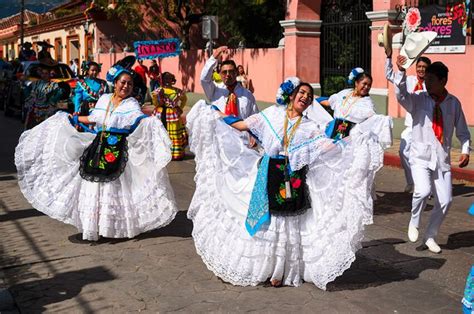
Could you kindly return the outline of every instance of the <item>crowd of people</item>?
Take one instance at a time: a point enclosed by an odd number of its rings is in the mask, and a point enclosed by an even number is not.
[[[24,195],[35,208],[58,220],[76,226],[84,240],[95,241],[100,237],[131,238],[143,232],[165,226],[175,218],[177,207],[165,166],[172,160],[183,160],[188,144],[196,163],[196,188],[187,214],[193,222],[193,236],[197,252],[209,269],[226,282],[244,286],[267,282],[272,286],[297,286],[309,281],[322,289],[349,268],[362,244],[365,226],[373,222],[374,184],[375,174],[383,166],[383,150],[392,144],[392,118],[377,113],[370,93],[373,77],[361,68],[355,67],[348,75],[349,87],[323,100],[315,96],[307,78],[288,77],[278,88],[275,105],[260,112],[252,91],[253,87],[243,68],[230,59],[227,46],[216,48],[205,64],[200,79],[206,98],[197,102],[185,117],[183,111],[187,103],[186,92],[174,86],[177,80],[171,72],[162,72],[155,60],[149,69],[139,61],[137,67],[129,60],[119,62],[107,71],[107,82],[97,78],[101,66],[94,62],[87,63],[87,77],[79,80],[73,97],[74,113],[40,111],[44,103],[39,93],[30,95],[36,124],[22,134],[15,155],[19,184]],[[398,71],[393,70],[391,52],[387,51],[386,76],[395,85],[397,100],[408,112],[400,150],[407,177],[406,193],[413,191],[412,216],[407,229],[409,241],[417,242],[421,214],[431,193],[436,203],[422,242],[433,254],[442,252],[435,239],[452,201],[452,192],[449,155],[454,131],[462,146],[461,168],[469,163],[470,136],[459,100],[445,89],[449,71],[444,64],[421,57],[416,59],[417,78],[405,76],[407,57],[399,56],[396,61]],[[144,87],[150,78],[151,106],[143,106],[143,88],[137,89],[137,79]],[[39,83],[32,88],[41,89],[50,103],[57,95],[47,91],[59,89]]]

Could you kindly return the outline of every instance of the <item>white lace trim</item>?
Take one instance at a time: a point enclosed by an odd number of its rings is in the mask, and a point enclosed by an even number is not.
[[[171,222],[177,212],[177,208],[165,166],[171,159],[169,140],[160,125],[154,118],[144,119],[135,132],[129,136],[129,160],[123,174],[115,181],[108,183],[94,183],[83,180],[79,174],[79,158],[83,151],[92,141],[94,135],[77,132],[70,124],[66,114],[58,113],[33,129],[23,133],[15,152],[15,162],[17,167],[19,185],[26,199],[37,209],[53,218],[75,226],[84,233],[83,237],[94,241],[101,235],[107,237],[133,237],[140,233],[167,225]]]
[[[218,116],[212,113],[208,107],[197,103],[187,117],[191,138],[191,150],[196,154],[196,189],[187,216],[194,221],[193,235],[197,252],[209,269],[222,279],[235,285],[256,285],[270,278],[283,279],[284,284],[298,286],[304,281],[312,282],[321,289],[325,289],[326,285],[344,272],[355,259],[355,253],[360,248],[365,225],[372,223],[372,205],[371,193],[373,178],[377,169],[381,166],[383,152],[378,144],[367,140],[364,145],[352,145],[349,138],[343,150],[330,150],[325,154],[316,157],[310,167],[307,180],[312,200],[312,208],[303,215],[294,217],[271,217],[271,223],[258,232],[254,237],[250,237],[244,227],[246,212],[224,201],[220,176],[228,174],[227,163],[221,159],[222,133],[216,133]],[[225,142],[234,144],[238,137],[229,132],[226,136]],[[248,202],[248,193],[240,192],[240,202]],[[254,172],[246,175],[256,176]]]

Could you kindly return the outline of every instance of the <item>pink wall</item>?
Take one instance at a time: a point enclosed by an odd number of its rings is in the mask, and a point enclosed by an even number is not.
[[[252,81],[254,89],[254,94],[257,100],[272,102],[275,100],[276,90],[283,80],[282,65],[282,58],[283,50],[279,49],[245,49],[242,51],[235,51],[232,57],[237,65],[242,64]],[[200,81],[200,75],[207,58],[202,50],[190,50],[184,52],[178,57],[166,58],[162,60],[162,71],[172,72],[176,76],[177,82],[177,86],[190,92],[203,93]],[[97,59],[102,65],[102,70],[101,77],[104,78],[107,71],[114,62],[123,58],[127,54],[121,53],[112,54],[104,53],[99,55]],[[151,61],[147,60],[143,63],[150,67]]]

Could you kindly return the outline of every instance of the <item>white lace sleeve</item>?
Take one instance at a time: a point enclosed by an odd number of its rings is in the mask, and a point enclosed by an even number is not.
[[[135,98],[129,97],[118,107],[121,109],[116,111],[112,114],[115,116],[113,120],[115,125],[113,127],[124,129],[129,129],[136,122],[137,118],[143,115],[143,112],[142,112],[138,102]]]
[[[250,132],[259,138],[260,142],[261,140],[262,142],[265,125],[265,122],[263,116],[259,113],[250,116],[244,120],[244,121],[249,129]]]
[[[300,169],[307,165],[310,165],[320,163],[323,156],[325,160],[333,158],[337,158],[337,155],[340,154],[341,146],[340,144],[335,144],[332,139],[328,138],[318,130],[314,130],[309,138],[302,142],[296,143],[289,149],[291,169],[295,171]]]

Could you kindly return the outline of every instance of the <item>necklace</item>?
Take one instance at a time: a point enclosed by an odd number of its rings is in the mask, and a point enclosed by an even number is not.
[[[288,110],[287,109],[285,118],[283,132],[284,132],[283,139],[283,147],[285,158],[284,176],[285,188],[285,199],[288,200],[292,198],[292,194],[290,180],[290,170],[289,163],[288,150],[289,146],[295,135],[296,131],[300,124],[302,120],[302,116],[301,115],[293,125],[291,130],[288,135],[288,123],[290,119]]]
[[[106,109],[106,113],[102,124],[102,129],[101,133],[100,142],[102,142],[103,138],[106,128],[106,124],[107,118],[111,116],[116,109],[117,109],[120,104],[116,106],[113,104],[113,100],[115,95],[112,95],[110,99]],[[113,107],[111,111],[109,116],[109,110],[112,104]]]
[[[349,114],[352,109],[352,107],[356,104],[359,99],[360,101],[360,97],[357,97],[354,101],[348,102],[351,100],[355,97],[355,91],[352,91],[348,97],[344,97],[343,100],[340,110],[342,115],[342,119],[345,119]]]

